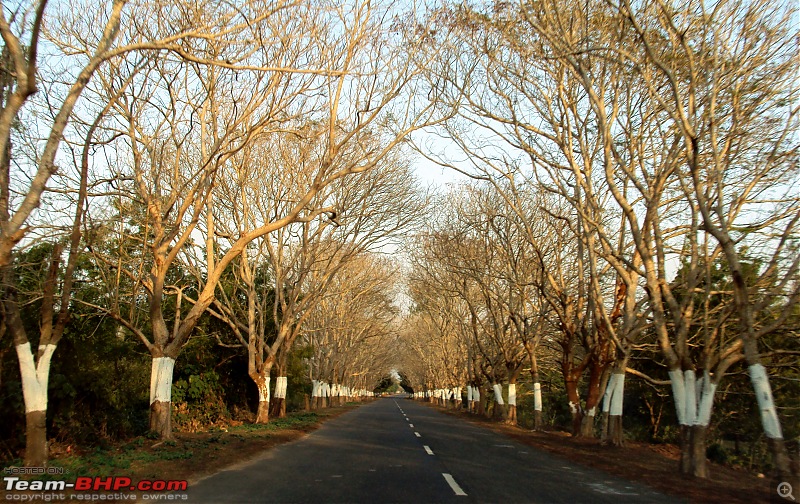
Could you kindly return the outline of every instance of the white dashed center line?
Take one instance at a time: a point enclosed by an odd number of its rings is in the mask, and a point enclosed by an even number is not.
[[[423,446],[425,450],[428,455],[434,455],[434,454],[430,447],[426,445]]]
[[[457,496],[467,496],[467,495],[450,474],[446,473],[442,473],[445,479],[452,489]]]
[[[418,432],[414,432],[415,436],[419,438],[420,437],[421,437],[420,433]]]

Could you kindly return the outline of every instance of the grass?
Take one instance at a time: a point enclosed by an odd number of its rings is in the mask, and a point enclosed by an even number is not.
[[[272,418],[268,424],[243,424],[225,429],[216,428],[200,433],[175,433],[174,440],[162,441],[144,436],[124,441],[111,446],[75,450],[70,453],[52,454],[48,466],[64,468],[65,474],[52,476],[38,479],[72,479],[78,476],[121,476],[128,477],[135,481],[154,478],[195,480],[218,471],[229,465],[250,459],[277,445],[297,439],[317,428],[325,421],[352,409],[354,405],[341,406],[314,412],[291,413],[285,418]],[[23,464],[20,459],[8,464],[19,466]]]

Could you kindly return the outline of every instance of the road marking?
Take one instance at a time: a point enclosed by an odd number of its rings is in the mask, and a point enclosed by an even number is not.
[[[430,447],[426,445],[423,446],[425,450],[428,455],[434,455],[434,454]]]
[[[506,448],[514,448],[514,446],[509,444],[496,444],[493,446],[497,447]]]
[[[605,482],[603,483],[595,483],[587,484],[587,486],[596,492],[601,494],[610,495],[631,496],[635,496],[640,495],[636,492],[625,491],[614,488],[610,482]],[[627,490],[630,487],[626,487]]]
[[[467,495],[450,474],[446,473],[442,473],[445,479],[451,488],[457,496],[467,496]]]
[[[414,425],[410,423],[409,426],[412,428],[414,428]]]
[[[413,433],[417,436],[415,437],[421,437],[420,433],[416,432]]]

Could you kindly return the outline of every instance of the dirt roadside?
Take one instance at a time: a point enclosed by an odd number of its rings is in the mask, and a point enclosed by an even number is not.
[[[573,438],[570,434],[562,432],[534,432],[521,427],[508,425],[463,411],[442,408],[429,403],[423,403],[444,413],[460,417],[476,425],[502,433],[524,444],[550,452],[564,458],[629,480],[643,483],[664,493],[687,499],[694,503],[725,503],[736,504],[767,503],[776,490],[770,478],[759,478],[754,474],[709,462],[710,479],[705,480],[682,475],[678,473],[679,448],[673,445],[657,445],[627,441],[624,447],[601,446],[597,439]]]

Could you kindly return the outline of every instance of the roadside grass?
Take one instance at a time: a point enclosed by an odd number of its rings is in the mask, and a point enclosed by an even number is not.
[[[165,441],[143,436],[117,443],[88,449],[75,449],[67,453],[62,449],[50,455],[49,467],[64,469],[62,474],[35,477],[44,480],[74,480],[76,476],[127,477],[134,481],[160,479],[193,481],[223,469],[230,465],[243,462],[256,457],[274,446],[295,440],[314,430],[326,421],[357,407],[357,403],[309,412],[289,413],[286,418],[273,418],[266,424],[243,424],[226,428],[212,428],[206,432],[190,433],[175,433],[174,439]],[[22,460],[15,460],[8,465],[21,466]]]

